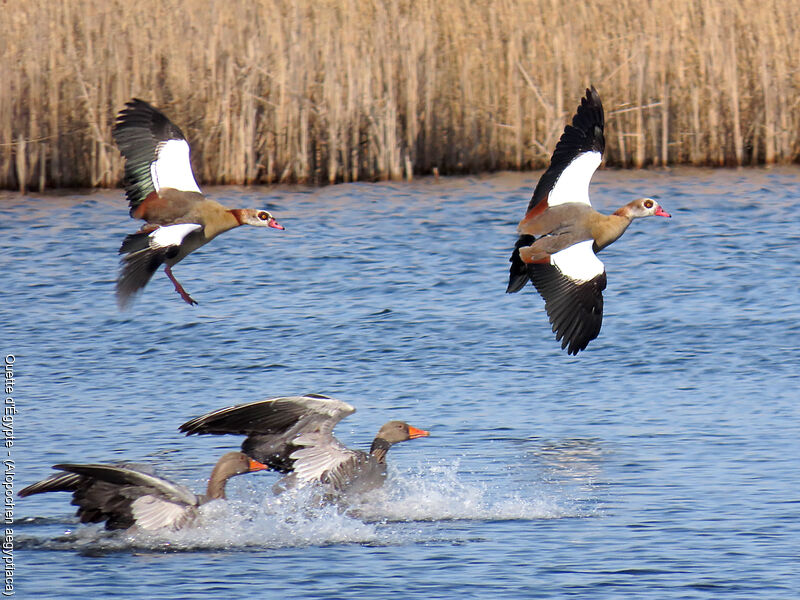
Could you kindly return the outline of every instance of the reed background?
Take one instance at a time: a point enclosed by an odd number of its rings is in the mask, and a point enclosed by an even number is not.
[[[162,107],[190,139],[197,176],[206,183],[328,182],[408,177],[437,171],[443,174],[543,167],[586,86],[593,83],[601,93],[607,113],[607,164],[638,167],[672,164],[729,165],[794,162],[800,154],[800,4],[794,0],[676,0],[669,2],[606,0],[585,3],[562,0],[338,0],[29,0],[2,3],[0,25],[0,187],[11,189],[116,185],[121,181],[122,161],[109,136],[115,115],[133,95]]]

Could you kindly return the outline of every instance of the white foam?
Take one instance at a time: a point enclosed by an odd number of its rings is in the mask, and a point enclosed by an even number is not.
[[[602,156],[600,152],[593,151],[580,154],[566,167],[557,180],[548,196],[548,206],[554,206],[565,203],[578,202],[591,206],[588,193],[590,180],[601,162]]]
[[[381,539],[385,539],[375,524],[365,523],[342,513],[336,506],[328,505],[307,507],[302,503],[297,503],[274,497],[261,491],[256,497],[245,500],[215,501],[201,507],[197,526],[177,531],[162,530],[157,532],[139,533],[128,536],[130,544],[139,547],[165,547],[187,550],[217,548],[229,549],[250,547],[269,548],[314,546],[347,543],[381,543]]]
[[[171,188],[184,191],[201,192],[194,177],[190,161],[190,149],[188,143],[181,139],[173,139],[158,143],[156,150],[156,160],[150,165],[151,177],[155,188],[158,192],[163,188]]]
[[[474,481],[475,477],[459,473],[459,464],[443,463],[439,465],[421,465],[403,472],[390,469],[390,476],[384,487],[345,507],[320,503],[317,489],[310,485],[275,496],[269,491],[274,478],[266,477],[266,482],[251,483],[234,491],[235,499],[225,501],[217,500],[201,506],[194,527],[173,531],[166,529],[153,532],[106,532],[99,526],[72,525],[66,536],[45,540],[25,539],[25,546],[98,553],[133,549],[183,551],[219,549],[272,548],[317,546],[340,544],[401,545],[427,542],[436,539],[459,539],[464,533],[447,525],[450,520],[482,521],[555,519],[588,515],[573,499],[543,483],[519,485],[508,480]],[[436,526],[417,527],[414,522],[432,523]]]
[[[472,481],[458,473],[458,465],[449,464],[437,466],[420,466],[416,471],[393,475],[382,489],[371,492],[369,502],[353,505],[349,513],[369,521],[405,521],[498,520],[529,520],[548,519],[577,516],[577,510],[563,498],[555,496],[543,488],[510,490],[507,481],[499,481],[494,484]]]

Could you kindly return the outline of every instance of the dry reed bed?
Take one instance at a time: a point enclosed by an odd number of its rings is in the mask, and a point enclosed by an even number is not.
[[[637,167],[678,163],[724,165],[790,162],[800,156],[800,29],[800,3],[792,0],[680,0],[658,3],[624,0],[579,3],[563,0],[504,0],[467,3],[459,0],[148,0],[29,0],[6,4],[0,26],[2,85],[0,89],[0,187],[111,186],[120,181],[122,162],[109,137],[115,113],[134,95],[164,108],[190,137],[199,176],[206,183],[326,182],[405,177],[415,173],[450,173],[542,167],[585,86],[594,82],[603,97],[607,112],[608,164]]]

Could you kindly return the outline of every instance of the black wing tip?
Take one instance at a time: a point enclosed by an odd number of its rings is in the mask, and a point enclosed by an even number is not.
[[[125,108],[120,112],[129,111],[135,111],[139,110],[146,111],[151,111],[160,112],[150,103],[137,97],[133,97],[133,98],[125,103]]]
[[[570,340],[564,339],[561,345],[561,349],[566,351],[568,355],[576,356],[581,351],[585,350],[590,340],[579,342],[575,340]]]
[[[556,341],[561,343],[562,350],[566,350],[569,355],[576,355],[587,347],[589,343],[599,335],[602,326],[603,304],[602,292],[606,286],[606,276],[605,271],[588,282],[576,282],[565,277],[554,265],[546,264],[528,264],[530,279],[545,301],[545,307]]]
[[[181,424],[177,431],[183,433],[187,436],[194,435],[209,435],[215,433],[209,427],[209,423],[210,417],[214,416],[217,412],[211,412],[191,419]]]
[[[274,399],[269,399],[230,406],[208,412],[200,416],[191,419],[179,426],[178,431],[187,435],[251,435],[245,425],[256,417],[255,411]]]
[[[581,102],[576,112],[576,116],[582,109],[586,110],[599,111],[599,116],[601,117],[601,121],[604,121],[604,111],[601,98],[597,90],[593,84],[588,88],[586,88],[585,96],[581,98]]]
[[[70,473],[62,472],[60,473],[55,473],[44,479],[29,485],[17,492],[17,496],[23,498],[38,494],[61,491],[72,492],[76,491],[80,484],[81,480],[81,476]],[[58,468],[57,464],[52,468]]]
[[[123,108],[119,111],[116,117],[112,133],[116,139],[119,133],[129,127],[146,127],[152,120],[152,115],[164,115],[160,111],[147,102],[138,98],[133,98],[125,103]]]
[[[197,419],[193,419],[181,425],[178,429],[179,433],[183,433],[187,436],[194,435],[202,435],[207,433],[196,427],[194,422]]]
[[[232,412],[241,405],[236,405],[215,410],[193,418],[180,425],[178,431],[187,435],[222,435],[226,434],[243,435],[248,434],[225,427],[225,421],[229,419]]]
[[[590,105],[595,106],[602,108],[602,104],[599,93],[594,85],[590,83],[590,87],[586,88],[586,93],[583,102]]]
[[[604,126],[604,111],[599,94],[592,84],[582,99],[570,123],[565,126],[564,131],[554,149],[549,166],[537,184],[527,209],[529,211],[539,204],[553,188],[561,174],[573,160],[583,153],[596,151],[602,155],[605,149]]]
[[[605,150],[604,127],[604,110],[600,96],[593,84],[591,87],[586,89],[586,95],[581,99],[581,103],[574,116],[572,122],[572,126],[580,130],[586,140],[582,146],[583,151],[597,151],[601,153]]]
[[[561,343],[561,348],[563,351],[565,348],[568,355],[576,355],[581,351],[585,350],[590,342],[598,336],[599,330],[593,334],[579,335],[576,333],[569,336],[563,336]],[[558,342],[559,338],[557,335],[556,339]]]
[[[518,292],[523,289],[529,280],[527,274],[523,274],[511,274],[509,278],[509,282],[507,286],[506,293],[514,293]]]
[[[125,130],[147,130],[156,140],[163,141],[171,139],[177,139],[186,140],[182,130],[169,119],[161,110],[144,100],[135,97],[125,103],[124,107],[117,115],[112,132],[112,136],[120,147],[130,145],[119,137],[126,135]],[[133,137],[132,142],[142,143],[141,134],[131,133]]]
[[[150,103],[137,97],[135,97],[125,102],[123,110],[122,108],[115,119],[118,124],[127,118],[133,115],[146,115],[155,114],[164,116],[162,112]]]

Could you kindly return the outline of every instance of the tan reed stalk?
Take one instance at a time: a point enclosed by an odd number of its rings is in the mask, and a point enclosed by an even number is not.
[[[623,0],[576,3],[565,0],[501,0],[466,3],[456,0],[202,0],[29,0],[5,4],[0,34],[0,185],[10,189],[118,185],[123,163],[109,136],[115,115],[133,95],[162,107],[189,136],[198,177],[205,183],[329,182],[409,178],[415,174],[542,168],[586,85],[597,85],[607,110],[607,165],[642,166],[681,163],[723,165],[788,163],[800,158],[800,82],[795,61],[800,54],[800,3],[789,0],[676,0],[665,4]]]

